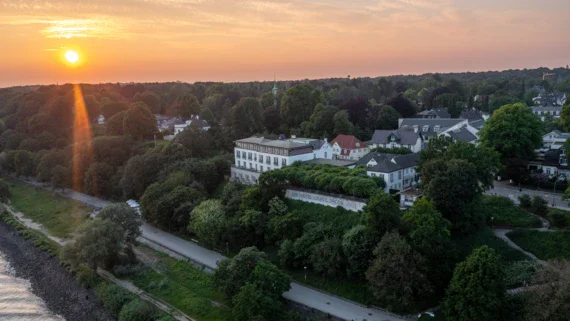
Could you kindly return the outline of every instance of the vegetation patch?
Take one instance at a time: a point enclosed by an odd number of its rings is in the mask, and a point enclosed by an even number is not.
[[[285,202],[290,212],[296,211],[308,220],[308,222],[323,223],[329,223],[343,233],[345,231],[360,223],[362,219],[362,214],[358,212],[350,211],[340,207],[335,208],[327,206],[300,201],[299,200],[285,199]]]
[[[568,211],[557,208],[553,208],[549,207],[548,210],[547,220],[549,221],[551,227],[553,227],[563,229],[567,229],[570,225],[570,212]]]
[[[561,231],[551,232],[545,232],[533,230],[517,230],[507,233],[507,235],[510,239],[523,249],[533,254],[542,260],[561,259],[570,259],[570,232]]]
[[[464,258],[475,249],[481,246],[485,245],[495,250],[500,256],[502,264],[509,264],[518,261],[524,261],[530,259],[522,252],[509,246],[505,241],[495,236],[491,229],[487,228],[476,232],[476,233],[452,240],[455,244],[459,257]]]
[[[542,226],[540,219],[521,208],[516,206],[509,198],[501,196],[484,196],[483,199],[481,208],[485,213],[486,217],[493,217],[493,225],[497,226],[515,228],[538,228]]]
[[[51,235],[58,237],[69,237],[77,227],[87,220],[92,210],[88,207],[70,199],[59,196],[55,196],[47,191],[13,179],[6,179],[10,186],[10,190],[12,194],[11,203],[16,210],[21,212],[28,218],[43,225],[48,230]]]

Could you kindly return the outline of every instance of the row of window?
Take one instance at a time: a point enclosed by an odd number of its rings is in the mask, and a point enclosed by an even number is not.
[[[236,145],[240,148],[257,151],[259,152],[272,154],[279,155],[284,155],[284,156],[288,155],[288,149],[270,147],[262,146],[256,144],[242,143],[238,142]]]
[[[271,156],[267,156],[259,155],[255,153],[248,152],[236,150],[236,159],[245,159],[256,162],[259,160],[259,163],[263,164],[264,160],[267,165],[271,165]],[[273,159],[273,165],[275,166],[279,166],[279,157],[274,156]],[[286,158],[281,158],[281,166],[286,166],[287,162]]]

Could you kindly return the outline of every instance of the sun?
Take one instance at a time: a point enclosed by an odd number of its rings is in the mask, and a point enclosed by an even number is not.
[[[69,63],[74,64],[78,62],[79,60],[79,54],[75,51],[71,50],[67,50],[65,54],[65,58]]]

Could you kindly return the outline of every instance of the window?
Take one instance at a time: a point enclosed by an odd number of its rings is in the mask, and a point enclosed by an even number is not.
[[[240,151],[238,151],[240,150],[236,151],[236,158],[240,159],[241,158],[240,155]]]
[[[260,172],[263,172],[264,169],[263,166],[260,166]]]
[[[398,172],[398,180],[402,179],[401,178],[402,172],[401,170],[399,171]]]
[[[428,132],[429,128],[429,125],[424,125],[422,129],[423,132]]]
[[[264,159],[263,155],[259,155],[259,163],[263,163],[263,157]]]
[[[269,165],[271,164],[271,157],[270,156],[266,156],[266,164]]]
[[[440,127],[442,126],[439,125],[435,125],[434,127],[434,131],[437,132],[441,131],[440,130]]]
[[[273,162],[274,166],[278,166],[278,158],[276,157],[274,157],[274,161]]]
[[[250,151],[248,154],[248,160],[252,160],[252,154]]]
[[[390,182],[393,182],[394,181],[394,177],[393,173],[390,173]]]
[[[324,152],[324,158],[327,159],[327,152]]]
[[[286,158],[282,158],[282,165],[283,167],[287,165]]]

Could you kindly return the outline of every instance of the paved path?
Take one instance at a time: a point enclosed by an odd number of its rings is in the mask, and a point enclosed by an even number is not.
[[[534,255],[531,253],[526,251],[521,248],[515,243],[507,237],[507,233],[513,231],[510,229],[493,229],[494,235],[506,241],[509,246],[522,252],[537,262],[542,265],[548,264],[544,261],[539,259]]]
[[[518,204],[518,196],[523,194],[527,194],[532,197],[537,195],[542,197],[548,201],[548,205],[552,207],[552,203],[556,205],[554,207],[566,210],[570,210],[570,207],[568,207],[568,200],[562,200],[562,193],[552,193],[552,191],[537,190],[529,189],[522,189],[522,193],[517,186],[510,185],[508,182],[500,181],[494,181],[494,188],[486,192],[487,195],[497,195],[504,196],[509,198]]]
[[[284,297],[289,300],[345,320],[356,321],[389,321],[412,320],[414,319],[404,319],[381,310],[366,307],[354,302],[339,298],[329,294],[321,292],[294,282],[292,282],[290,291],[284,293]],[[184,240],[171,234],[160,230],[144,222],[142,227],[143,237],[192,260],[213,269],[217,267],[216,262],[226,259],[226,257],[217,252],[209,250],[199,246],[195,243]],[[78,201],[97,208],[104,207],[114,203],[108,201],[99,199],[76,191],[67,190],[61,195]],[[46,188],[40,183],[20,180],[42,188]]]

